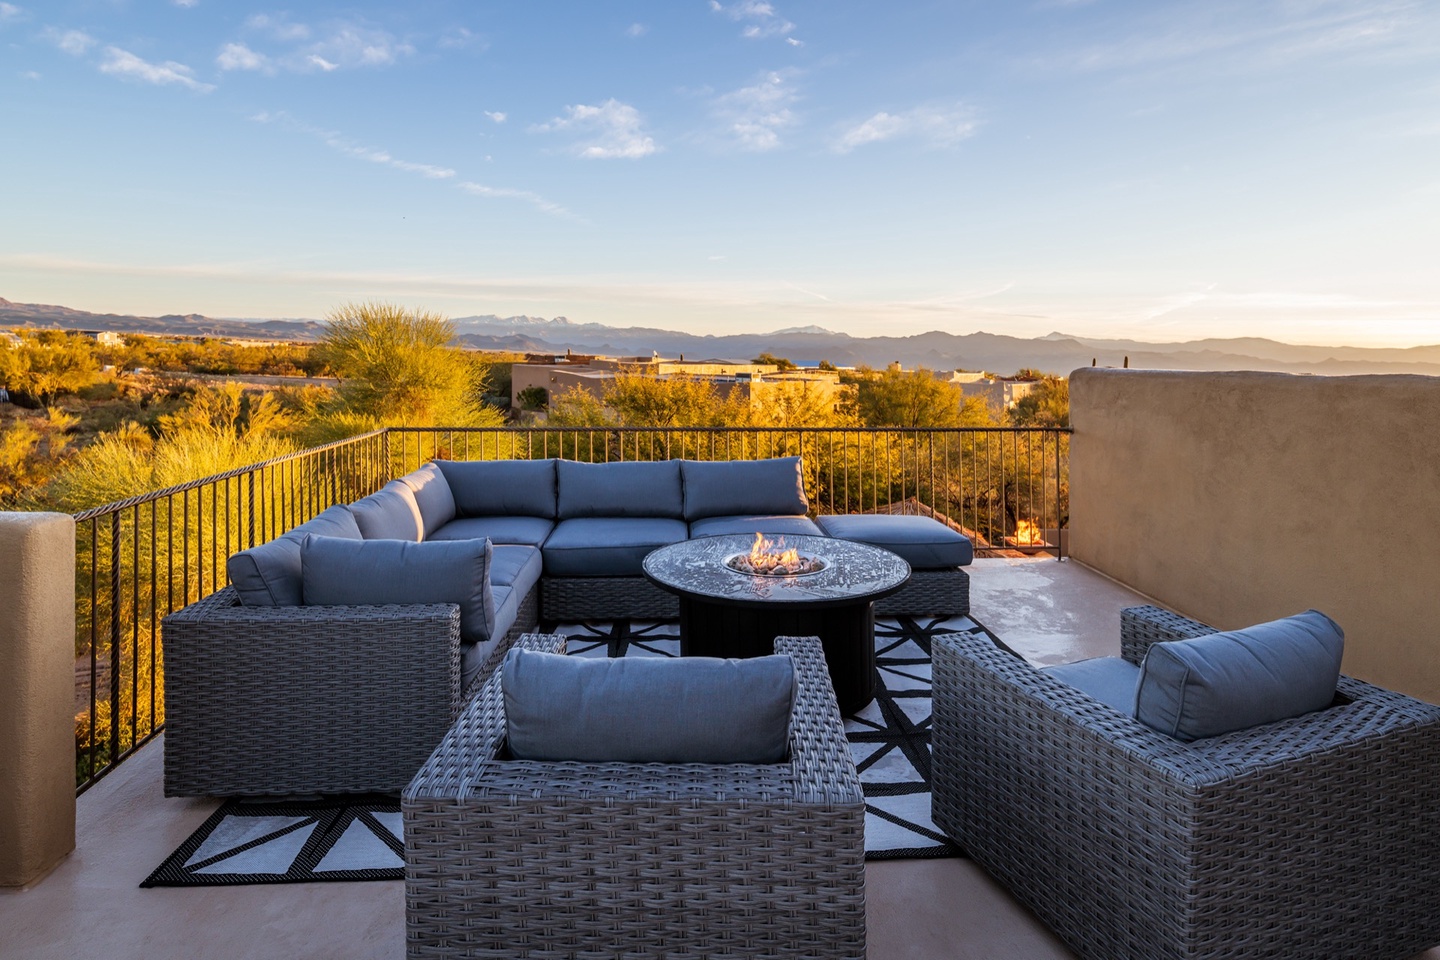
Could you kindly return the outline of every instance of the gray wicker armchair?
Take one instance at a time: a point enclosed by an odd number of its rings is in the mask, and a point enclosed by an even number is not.
[[[459,607],[454,604],[258,607],[241,605],[233,587],[227,587],[163,619],[166,683],[165,796],[284,796],[338,793],[396,793],[402,789],[442,738],[462,707]],[[471,691],[490,673],[519,634],[536,624],[539,590],[535,587],[521,602],[516,622],[481,669]]]
[[[1163,736],[981,640],[965,636],[937,637],[934,655],[934,820],[1083,957],[1097,960],[1235,958],[1404,958],[1440,942],[1440,708],[1342,676],[1335,705],[1325,711],[1188,744]],[[1212,628],[1153,607],[1138,607],[1122,612],[1123,655],[1137,664],[1150,644],[1213,632]]]
[[[771,765],[719,764],[548,763],[503,759],[505,722],[499,676],[492,676],[403,794],[406,855],[407,945],[409,958],[625,957],[630,958],[861,958],[865,957],[864,801],[819,642],[814,638],[779,638],[775,650],[795,658],[798,691],[790,725],[790,762]],[[529,634],[518,641],[531,649],[564,652],[564,637]]]

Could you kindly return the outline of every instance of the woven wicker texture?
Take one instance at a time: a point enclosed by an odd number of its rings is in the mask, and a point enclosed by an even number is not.
[[[546,578],[542,580],[541,614],[546,622],[572,622],[614,619],[677,619],[680,615],[678,597],[660,589],[643,577]],[[970,607],[968,575],[962,568],[941,570],[914,570],[908,583],[897,593],[876,602],[875,613],[884,616],[968,616]]]
[[[492,676],[402,795],[406,850],[407,950],[409,958],[864,958],[863,832],[864,802],[819,643],[813,638],[779,638],[775,649],[796,659],[798,692],[790,731],[791,761],[781,765],[539,763],[497,759],[505,734],[499,676]],[[531,649],[564,651],[564,637],[531,634],[518,641]]]
[[[934,814],[935,822],[1028,905],[1083,958],[1178,960],[1233,958],[1406,958],[1440,940],[1440,708],[1342,676],[1336,706],[1301,717],[1188,744],[1158,734],[990,645],[962,635],[947,635],[934,642]],[[1150,643],[1199,635],[1212,629],[1150,606],[1122,614],[1124,655],[1138,659]]]
[[[453,721],[461,705],[459,607],[452,604],[351,606],[241,607],[233,587],[227,587],[163,619],[163,634],[166,677],[165,796],[285,796],[331,793],[398,792],[416,772]],[[532,590],[521,602],[516,622],[478,677],[488,676],[515,638],[536,625],[537,591]]]
[[[679,597],[662,590],[643,577],[544,577],[541,582],[541,616],[548,622],[576,622],[590,620],[633,619],[679,619]]]
[[[968,574],[961,568],[935,570],[912,570],[910,580],[896,594],[877,600],[874,613],[878,616],[936,616],[951,617],[968,615],[970,610],[970,587]]]

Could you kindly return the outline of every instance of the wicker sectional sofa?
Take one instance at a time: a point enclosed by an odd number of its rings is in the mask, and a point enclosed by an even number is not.
[[[540,621],[628,618],[667,619],[678,616],[677,600],[642,577],[641,562],[652,549],[692,537],[741,533],[828,535],[822,525],[833,519],[853,521],[843,536],[865,540],[867,532],[917,565],[914,587],[891,598],[887,613],[963,614],[968,611],[969,540],[924,517],[810,518],[799,457],[762,460],[587,463],[564,460],[434,461],[352,504],[337,505],[274,540],[229,558],[230,586],[164,619],[167,679],[166,794],[172,796],[394,792],[403,787],[458,715],[466,698],[493,670],[515,639]],[[405,602],[393,589],[328,605],[307,604],[302,554],[310,536],[356,540],[489,542],[488,569],[493,608],[487,635],[467,631],[455,604]]]

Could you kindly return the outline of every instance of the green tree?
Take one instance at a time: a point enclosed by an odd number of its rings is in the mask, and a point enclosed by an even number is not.
[[[798,368],[795,364],[787,358],[779,357],[774,356],[770,351],[764,351],[750,362],[757,364],[770,364],[774,365],[781,371],[792,370]]]
[[[329,314],[319,353],[342,382],[336,403],[325,403],[311,411],[313,422],[309,440],[327,439],[381,426],[499,426],[504,420],[498,412],[482,402],[488,364],[453,346],[454,329],[450,321],[439,314],[377,302],[344,305]]]
[[[81,335],[63,333],[58,331],[44,331],[37,334],[24,336],[20,344],[0,349],[0,382],[12,392],[21,394],[42,406],[51,406],[60,395],[75,393],[88,387],[98,379],[99,367],[89,341]]]
[[[186,409],[159,417],[158,437],[134,422],[102,435],[71,458],[49,486],[48,500],[64,510],[74,512],[280,456],[293,451],[296,445],[283,434],[290,425],[289,417],[270,394],[247,395],[237,383],[199,389]]]
[[[545,388],[538,386],[531,386],[519,391],[517,398],[520,402],[522,409],[533,411],[545,408],[548,404],[549,399],[548,392]]]
[[[1069,427],[1069,401],[1068,378],[1045,374],[1036,388],[1016,402],[1009,412],[1010,423],[1017,426],[1052,427]]]
[[[966,398],[957,385],[937,379],[928,369],[922,367],[913,371],[891,368],[881,371],[862,368],[851,378],[858,388],[857,404],[860,416],[865,425],[874,427],[936,428],[995,425],[995,419],[987,404],[979,398]]]

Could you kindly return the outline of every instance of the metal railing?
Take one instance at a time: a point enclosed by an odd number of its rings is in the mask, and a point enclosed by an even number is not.
[[[337,502],[347,502],[370,493],[386,480],[383,430],[363,435],[76,513],[77,529],[76,582],[76,792],[82,792],[162,729],[164,721],[163,664],[159,624],[162,617],[226,585],[225,563],[231,553],[267,541]]]
[[[979,555],[1016,551],[1063,556],[1060,532],[1068,518],[1068,428],[975,427],[934,429],[880,428],[619,427],[615,428],[523,427],[497,428],[404,428],[391,428],[387,436],[389,461],[397,476],[438,458],[459,460],[567,458],[594,462],[668,459],[731,460],[800,455],[812,514],[879,512],[918,513],[933,516],[972,537]]]
[[[164,678],[160,619],[227,584],[225,565],[230,554],[270,540],[335,503],[354,501],[432,459],[476,460],[563,457],[593,462],[681,458],[723,461],[801,455],[812,513],[892,512],[930,515],[972,537],[979,555],[1004,550],[1063,555],[1058,534],[1068,518],[1068,430],[1049,428],[964,428],[921,430],[898,428],[392,428],[374,432],[77,513],[76,581],[76,792],[83,792],[163,729]],[[1024,520],[1044,538],[1030,542],[1014,537]]]

